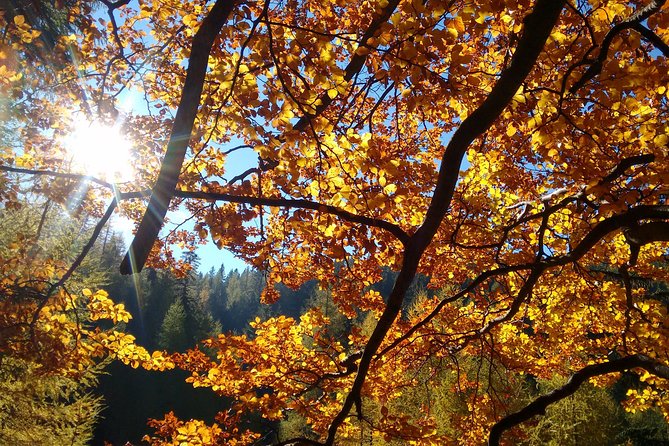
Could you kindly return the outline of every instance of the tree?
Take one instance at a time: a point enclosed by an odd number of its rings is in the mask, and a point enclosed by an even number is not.
[[[354,327],[346,342],[333,342],[324,329],[331,322],[317,307],[297,318],[255,319],[249,336],[225,335],[207,341],[208,353],[195,349],[170,357],[191,375],[188,381],[234,399],[233,409],[210,427],[169,416],[155,423],[157,445],[187,433],[190,442],[249,440],[249,433],[233,426],[242,414],[257,412],[272,422],[291,412],[305,420],[318,439],[293,440],[328,445],[359,439],[361,428],[381,430],[420,444],[444,444],[454,439],[433,429],[433,415],[418,418],[392,403],[415,385],[409,372],[436,358],[456,372],[463,356],[542,379],[570,377],[563,386],[520,407],[492,392],[478,374],[463,377],[454,390],[467,399],[468,416],[451,419],[453,428],[468,427],[462,442],[498,444],[507,430],[543,413],[549,405],[573,394],[586,380],[602,384],[624,370],[639,375],[644,385],[631,390],[625,403],[630,411],[656,405],[667,415],[669,408],[661,396],[669,384],[666,302],[646,292],[646,284],[663,280],[669,234],[667,146],[669,12],[665,1],[542,0],[513,2],[379,0],[374,2],[248,1],[218,0],[214,2],[143,1],[138,4],[106,1],[109,19],[96,21],[86,1],[71,13],[77,34],[61,38],[51,51],[54,59],[74,46],[79,66],[53,72],[24,64],[39,32],[18,16],[5,21],[2,45],[3,94],[23,102],[22,148],[1,152],[6,184],[17,185],[29,174],[38,177],[33,190],[63,203],[80,182],[89,182],[81,206],[93,215],[104,216],[117,209],[138,221],[136,236],[120,269],[125,273],[139,272],[145,265],[182,268],[170,249],[210,239],[265,272],[264,303],[278,299],[277,284],[295,289],[314,279],[349,319],[368,311],[374,327],[370,335]],[[88,120],[115,120],[115,100],[125,91],[140,92],[147,108],[127,118],[123,129],[136,143],[133,163],[140,167],[133,182],[115,185],[68,165],[61,138],[71,130],[74,110],[83,110]],[[402,316],[410,285],[419,274],[430,278],[429,287],[452,291],[423,300],[421,311]],[[228,175],[228,155],[244,151],[257,155],[257,165],[236,176]],[[168,210],[189,211],[193,225],[160,231]],[[387,299],[372,287],[383,278],[384,267],[398,272]],[[16,194],[1,193],[2,202],[12,204]]]
[[[89,392],[95,383],[95,374],[93,370],[76,380],[65,376],[42,376],[33,364],[6,356],[0,364],[0,425],[0,439],[2,443],[20,446],[35,445],[88,445],[92,439],[93,427],[98,418],[102,405],[101,398],[92,396]]]
[[[115,305],[104,291],[93,293],[83,285],[98,287],[109,283],[109,275],[103,270],[105,253],[100,245],[91,246],[90,232],[98,231],[83,219],[74,219],[57,206],[36,202],[21,202],[18,209],[0,209],[0,256],[2,284],[0,288],[0,306],[3,316],[0,322],[1,343],[0,366],[0,443],[5,444],[28,445],[82,445],[89,444],[104,405],[100,397],[93,395],[106,358],[114,357],[137,366],[139,361],[159,360],[160,354],[150,357],[146,351],[133,344],[132,337],[118,330],[131,319],[123,304]],[[91,251],[91,255],[81,257],[82,246],[84,252]],[[79,267],[67,268],[72,262]]]
[[[185,332],[186,326],[186,313],[180,301],[175,301],[169,308],[162,323],[160,331],[158,335],[158,343],[160,347],[169,351],[184,351],[192,345]]]

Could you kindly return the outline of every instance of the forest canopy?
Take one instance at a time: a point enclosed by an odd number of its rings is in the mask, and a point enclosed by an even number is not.
[[[582,388],[613,386],[623,376],[628,382],[622,404],[629,413],[654,407],[669,417],[669,351],[667,267],[669,240],[669,65],[669,5],[664,1],[538,0],[534,1],[420,0],[309,1],[9,0],[0,11],[0,206],[16,230],[0,245],[0,354],[34,373],[66,380],[86,376],[101,361],[114,360],[151,370],[180,369],[191,385],[208,389],[231,403],[213,422],[180,420],[172,412],[153,422],[152,444],[250,444],[261,436],[244,421],[254,417],[306,425],[278,444],[358,444],[363,437],[416,444],[514,444],[530,436],[527,422]],[[104,229],[119,217],[133,221],[135,233],[119,271],[137,276],[145,267],[171,270],[183,279],[193,272],[192,256],[180,255],[208,242],[233,253],[263,275],[262,302],[275,304],[283,291],[311,284],[327,296],[328,305],[313,306],[299,315],[271,314],[253,319],[245,332],[223,332],[176,352],[150,351],[122,328],[133,316],[120,301],[80,273]],[[49,255],[42,232],[54,206],[89,222],[86,242]],[[449,409],[410,397],[419,384],[443,390],[444,382],[455,396]],[[553,391],[520,398],[520,386],[550,381]],[[186,300],[171,307],[170,319],[195,318]],[[407,297],[419,277],[431,291],[420,298]],[[204,319],[202,333],[211,333],[216,321]],[[166,331],[162,345],[173,345]]]

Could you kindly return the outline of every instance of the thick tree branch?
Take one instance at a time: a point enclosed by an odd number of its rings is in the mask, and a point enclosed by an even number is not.
[[[625,233],[628,243],[640,246],[655,242],[665,241],[669,241],[669,222],[663,221],[656,221],[633,226]]]
[[[502,434],[507,430],[524,422],[537,415],[544,415],[547,407],[551,404],[561,400],[575,393],[584,382],[593,377],[616,372],[620,372],[636,368],[642,368],[655,375],[669,380],[669,367],[644,355],[636,354],[607,362],[587,366],[573,374],[565,385],[545,395],[539,397],[519,411],[511,414],[498,421],[491,429],[489,436],[488,446],[499,446]]]
[[[669,45],[667,44],[654,32],[640,23],[638,23],[632,28],[641,34],[641,36],[649,42],[653,44],[665,57],[669,57]]]
[[[548,260],[547,263],[549,267],[567,264],[577,260],[584,256],[590,249],[608,234],[620,229],[627,228],[632,228],[638,225],[640,221],[652,219],[669,219],[669,206],[655,205],[641,205],[630,209],[623,213],[615,216],[610,217],[598,223],[567,255]],[[666,223],[661,226],[666,229]],[[664,240],[664,238],[659,238],[658,241]],[[663,237],[667,237],[665,232]],[[644,243],[649,243],[651,240]]]
[[[486,99],[462,124],[454,134],[443,155],[436,188],[424,223],[416,234],[420,244],[427,245],[436,231],[449,207],[458,177],[463,157],[471,144],[475,139],[488,130],[514,96],[533,67],[564,5],[565,1],[548,1],[538,0],[534,10],[525,20],[525,30],[519,42],[510,65],[502,74]]]
[[[489,128],[508,104],[532,69],[550,33],[558,19],[565,2],[558,0],[538,0],[532,13],[525,18],[525,27],[509,67],[502,72],[498,81],[487,98],[462,124],[454,134],[444,153],[436,187],[424,223],[413,236],[404,254],[403,263],[385,308],[364,350],[355,380],[341,410],[333,420],[328,430],[327,445],[333,445],[338,429],[347,417],[353,405],[360,400],[362,387],[375,354],[400,311],[406,293],[416,273],[420,259],[434,236],[444,216],[449,208],[459,173],[460,164],[464,155],[472,142]]]
[[[355,214],[337,207],[323,204],[309,200],[303,199],[293,199],[271,198],[244,196],[222,193],[192,191],[177,191],[173,193],[177,197],[248,204],[255,206],[265,206],[298,209],[309,209],[337,216],[346,221],[357,223],[386,230],[392,234],[405,245],[410,241],[409,235],[398,226],[387,221]]]
[[[634,223],[628,226],[625,231],[625,236],[630,248],[630,258],[628,262],[631,266],[636,265],[640,252],[640,248],[644,245],[655,242],[664,241],[669,241],[669,222],[663,221],[655,221],[642,224]]]
[[[180,102],[177,111],[166,152],[157,181],[153,189],[150,201],[133,240],[120,268],[122,274],[130,274],[141,271],[160,230],[179,177],[197,113],[206,73],[209,55],[215,40],[223,25],[227,20],[236,2],[235,0],[217,0],[193,38],[188,68]]]
[[[655,160],[655,154],[641,154],[643,155],[633,156],[624,159],[605,177],[597,185],[601,185],[612,182],[624,174],[629,168],[650,163]]]
[[[356,214],[334,206],[328,205],[305,199],[291,199],[245,196],[223,193],[175,190],[169,195],[180,198],[197,199],[212,201],[219,201],[244,204],[292,209],[308,209],[337,216],[345,221],[362,224],[368,226],[386,230],[392,234],[401,242],[406,245],[411,237],[399,226],[384,220],[374,218]],[[127,192],[119,192],[115,190],[113,184],[88,175],[41,170],[19,168],[0,165],[0,171],[5,171],[42,176],[47,176],[92,182],[109,189],[114,193],[118,200],[141,199],[150,195],[150,190]]]

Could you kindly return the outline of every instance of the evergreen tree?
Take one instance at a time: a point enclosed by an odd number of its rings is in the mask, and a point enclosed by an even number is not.
[[[186,320],[187,322],[186,312],[181,301],[176,299],[171,305],[166,314],[158,334],[158,346],[163,349],[173,352],[183,352],[190,346],[186,331]]]
[[[165,317],[170,307],[177,299],[177,283],[175,277],[168,272],[151,269],[141,273],[138,281],[141,306],[141,315],[147,340],[146,342],[147,346],[153,348],[158,346],[157,341],[157,336],[162,326]]]
[[[226,287],[227,283],[224,265],[221,265],[218,271],[214,272],[213,268],[208,274],[210,283],[209,309],[211,313],[217,321],[222,322],[226,310],[227,298]]]
[[[83,446],[88,444],[92,437],[94,425],[98,418],[102,405],[101,398],[90,395],[90,391],[96,383],[97,370],[90,370],[77,379],[63,376],[42,374],[35,365],[23,360],[5,356],[0,363],[0,444],[16,446],[57,446],[66,445]]]
[[[225,293],[226,299],[225,312],[225,316],[222,321],[223,328],[227,331],[242,332],[248,328],[248,323],[258,315],[261,307],[260,300],[260,294],[262,290],[262,277],[260,273],[247,267],[241,274],[236,269],[229,273],[225,282]]]
[[[55,371],[43,369],[44,363],[17,358],[10,349],[0,352],[0,445],[86,445],[92,437],[94,425],[98,418],[102,405],[101,398],[89,395],[95,385],[100,370],[96,367],[86,367],[79,371],[76,376],[59,369]],[[28,284],[32,281],[38,265],[46,263],[52,265],[69,265],[81,251],[84,242],[90,237],[91,227],[84,218],[73,218],[56,205],[49,202],[36,203],[24,201],[18,209],[0,208],[0,252],[3,258],[12,258],[12,273]],[[67,283],[67,289],[73,295],[79,295],[84,286],[95,288],[106,282],[108,276],[100,267],[100,249],[96,245]],[[27,294],[25,299],[49,299],[28,286],[21,289]],[[74,318],[81,324],[90,323],[85,312],[79,309],[75,314],[62,316]],[[0,286],[0,299],[24,298],[21,294],[3,294],[8,289]],[[18,246],[22,256],[12,257],[4,255]],[[7,285],[13,282],[4,277]]]
[[[162,418],[166,412],[173,411],[181,417],[194,417],[212,421],[216,412],[227,408],[227,402],[202,389],[195,389],[185,381],[187,374],[178,370],[160,373],[128,368],[115,362],[107,368],[108,375],[101,377],[100,393],[104,394],[108,408],[103,412],[104,420],[97,426],[94,444],[110,441],[114,444],[123,444],[127,441],[137,442],[150,431],[145,422],[150,418]],[[170,272],[148,269],[134,277],[128,299],[137,294],[142,312],[134,317],[143,321],[141,332],[133,332],[150,347],[182,352],[200,340],[220,332],[220,326],[208,311],[211,288],[205,282],[208,278],[199,276],[194,270],[185,278],[176,279]],[[187,336],[186,329],[193,331],[193,336]],[[197,259],[191,257],[190,261],[197,266]],[[120,262],[120,253],[115,262]],[[138,325],[132,330],[140,330]]]

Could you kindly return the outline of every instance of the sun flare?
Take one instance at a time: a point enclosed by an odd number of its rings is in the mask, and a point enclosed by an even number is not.
[[[133,179],[134,171],[131,155],[132,144],[125,136],[120,133],[120,125],[109,126],[96,122],[83,121],[74,127],[73,131],[63,141],[65,149],[69,159],[74,167],[81,169],[87,174],[112,182],[125,182]]]

